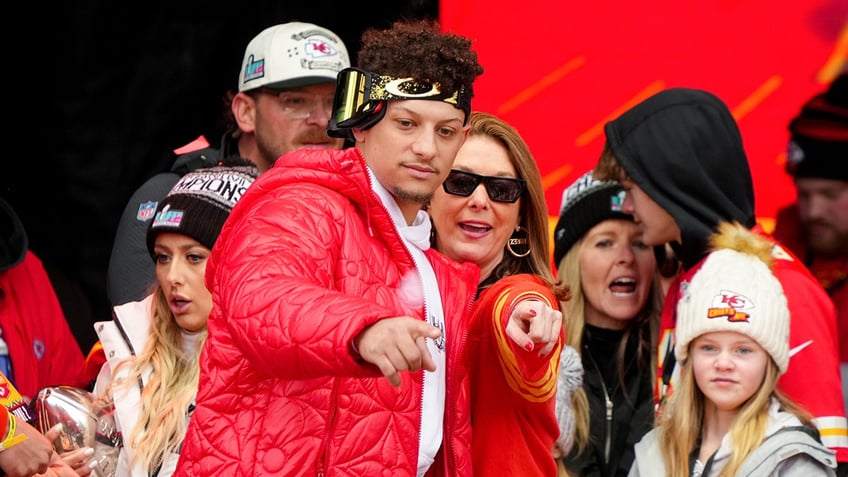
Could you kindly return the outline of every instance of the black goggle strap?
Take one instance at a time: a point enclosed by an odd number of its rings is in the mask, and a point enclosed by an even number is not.
[[[375,74],[352,67],[341,70],[337,77],[332,117],[327,131],[338,137],[343,129],[354,128],[366,129],[378,121],[385,112],[385,101],[392,100],[419,99],[442,101],[452,105],[465,113],[464,125],[470,117],[471,99],[463,86],[457,91],[443,92],[439,83],[432,83],[409,78],[399,78]],[[374,115],[378,115],[375,121]]]

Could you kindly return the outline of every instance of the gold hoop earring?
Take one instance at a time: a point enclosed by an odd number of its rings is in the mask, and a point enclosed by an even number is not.
[[[517,226],[515,231],[508,240],[506,248],[510,254],[517,258],[522,258],[528,256],[531,252],[529,244],[529,237],[526,231],[523,231],[522,226]]]

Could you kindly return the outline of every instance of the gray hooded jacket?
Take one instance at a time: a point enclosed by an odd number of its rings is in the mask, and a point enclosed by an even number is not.
[[[779,410],[779,403],[773,398],[769,410],[769,420],[766,430],[767,437],[762,444],[751,453],[742,464],[737,475],[744,476],[771,476],[790,477],[835,476],[836,460],[834,453],[823,445],[809,433],[803,430],[800,420],[792,414]],[[654,428],[635,447],[636,458],[627,477],[666,477],[666,473],[658,440],[658,429]],[[704,474],[692,473],[692,477],[717,477],[729,460],[732,443],[729,435],[725,435],[718,449],[712,457],[708,472]]]

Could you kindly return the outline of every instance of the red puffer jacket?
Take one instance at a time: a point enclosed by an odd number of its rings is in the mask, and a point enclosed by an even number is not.
[[[402,373],[402,386],[394,389],[375,367],[357,360],[349,344],[364,328],[381,318],[410,314],[424,319],[423,305],[405,305],[397,291],[405,275],[418,273],[385,207],[371,189],[364,159],[356,148],[339,151],[296,151],[280,158],[274,168],[261,175],[234,208],[219,237],[207,267],[207,285],[213,292],[214,307],[208,323],[209,334],[201,359],[201,374],[197,403],[182,450],[176,476],[380,475],[415,476],[417,468],[423,373]],[[472,265],[460,265],[431,250],[426,251],[438,279],[447,325],[447,395],[444,424],[445,442],[428,475],[470,476],[470,429],[467,369],[458,362],[459,350],[465,340],[466,313],[470,310],[480,271]]]

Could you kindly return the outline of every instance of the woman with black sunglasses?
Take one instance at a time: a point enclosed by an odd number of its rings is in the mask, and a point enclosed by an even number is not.
[[[563,350],[565,339],[559,302],[569,299],[568,288],[555,281],[550,265],[548,214],[539,170],[525,142],[513,128],[501,119],[486,113],[476,112],[471,114],[469,136],[457,155],[451,172],[433,196],[428,209],[434,226],[432,240],[433,247],[456,261],[476,263],[482,271],[465,353],[462,358],[469,367],[472,429],[472,460],[474,475],[555,476],[558,468],[551,451],[562,433],[564,446],[569,446],[571,432],[560,432],[556,411],[557,375],[561,354],[577,357],[572,349]],[[569,360],[575,367],[571,390],[579,387],[580,366],[579,358]]]

